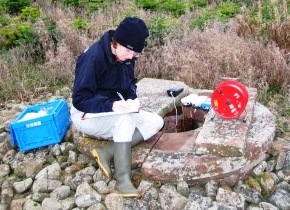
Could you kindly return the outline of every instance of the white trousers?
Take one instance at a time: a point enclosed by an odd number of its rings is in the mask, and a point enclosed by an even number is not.
[[[136,127],[138,128],[145,141],[158,132],[163,126],[164,122],[162,117],[156,114],[151,113],[146,111],[142,111],[142,110],[138,113],[120,114],[103,116],[92,118],[86,119],[82,119],[83,113],[78,110],[72,106],[70,111],[71,117],[72,122],[76,129],[81,132],[90,136],[103,138],[112,140],[115,142],[128,142],[132,141],[132,137]]]

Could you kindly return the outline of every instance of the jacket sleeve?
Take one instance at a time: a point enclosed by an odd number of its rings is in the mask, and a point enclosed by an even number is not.
[[[107,97],[98,93],[98,87],[97,89],[98,84],[97,79],[98,72],[101,67],[96,63],[95,59],[92,55],[83,53],[78,57],[77,61],[75,73],[75,79],[74,83],[72,99],[73,99],[72,104],[73,102],[74,107],[80,111],[87,113],[92,113],[107,112],[112,111],[113,102]]]

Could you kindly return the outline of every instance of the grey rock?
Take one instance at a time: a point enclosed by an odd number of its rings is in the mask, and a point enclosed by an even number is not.
[[[50,154],[54,156],[56,156],[61,155],[61,151],[60,146],[59,144],[56,144],[51,146]]]
[[[107,210],[104,204],[100,203],[96,204],[95,204],[91,206],[88,208],[86,209],[89,210]]]
[[[70,182],[70,185],[71,183],[73,189],[76,189],[80,184],[85,183],[92,183],[93,179],[92,176],[87,175],[79,176],[76,175]]]
[[[43,161],[37,160],[27,160],[29,161],[25,161],[25,170],[24,168],[26,176],[27,177],[29,177],[34,178],[38,172],[39,173],[43,168]]]
[[[105,177],[100,169],[96,170],[96,171],[93,176],[93,182],[101,181],[105,181],[103,182],[109,183],[110,179],[109,179]]]
[[[264,172],[267,166],[267,162],[266,161],[262,161],[261,163],[256,166],[253,170],[253,172],[252,172],[254,176],[258,176],[259,175],[263,172]]]
[[[4,188],[3,190],[2,188],[1,197],[1,203],[6,204],[10,204],[13,198],[14,194],[13,189],[11,188]]]
[[[159,194],[158,190],[154,187],[152,187],[143,194],[142,192],[143,196],[143,200],[148,201],[146,202],[151,202],[153,200],[157,200],[159,195]]]
[[[101,200],[101,195],[96,193],[92,194],[88,194],[79,196],[75,198],[75,203],[78,207],[83,208],[91,206],[91,205],[99,203]]]
[[[57,180],[43,179],[36,179],[33,184],[32,191],[33,189],[33,193],[38,192],[45,192],[49,193],[51,192],[62,185],[62,182]]]
[[[68,155],[70,151],[74,151],[76,148],[74,144],[70,142],[65,142],[60,144],[60,149],[63,155]]]
[[[212,206],[207,209],[208,210],[239,210],[238,208],[224,203],[214,202],[213,202]]]
[[[142,180],[138,187],[138,191],[142,194],[143,194],[147,191],[152,187],[153,187],[153,183],[151,182]]]
[[[160,187],[160,191],[164,193],[172,193],[170,194],[174,193],[177,193],[177,190],[175,185],[173,184],[166,183]]]
[[[201,207],[197,201],[190,201],[185,205],[184,210],[205,210],[205,209]],[[206,209],[208,209],[207,207]]]
[[[218,183],[216,181],[212,180],[208,182],[207,182],[205,186],[206,193],[207,197],[216,197],[217,192],[218,188]]]
[[[190,209],[195,209],[197,207],[198,207],[197,209],[205,209],[205,210],[209,208],[212,204],[212,202],[213,202],[211,197],[201,197],[201,198],[194,200],[192,200],[186,204],[185,209],[189,210]]]
[[[242,184],[243,185],[238,186],[236,190],[236,192],[242,195],[245,199],[247,201],[254,204],[257,204],[262,201],[263,197],[260,193],[247,186]]]
[[[123,208],[124,199],[121,195],[114,193],[110,193],[112,194],[108,194],[105,199],[105,205],[108,210],[122,210]]]
[[[243,196],[234,192],[226,190],[222,188],[219,188],[217,193],[216,200],[218,202],[228,204],[228,205],[233,206],[239,209],[244,209],[245,202],[244,204],[245,198]]]
[[[73,151],[69,151],[68,158],[68,160],[66,160],[70,163],[74,163],[77,162],[77,153]]]
[[[9,164],[0,164],[0,177],[3,177],[9,174],[10,172],[10,168]]]
[[[285,151],[281,151],[278,155],[276,166],[276,170],[281,170],[283,168],[286,158],[287,153]]]
[[[54,180],[52,179],[58,180],[60,178],[61,174],[61,168],[59,164],[60,163],[54,163],[44,168],[36,175],[35,179],[49,179]]]
[[[42,208],[40,204],[30,199],[26,200],[26,201],[23,206],[23,210],[42,210]]]
[[[256,204],[251,204],[247,206],[246,209],[247,210],[262,210],[264,209],[260,207]]]
[[[290,169],[290,151],[287,151],[286,154],[285,161],[283,167],[283,169],[288,170]]]
[[[160,210],[161,208],[160,203],[156,200],[152,200],[148,202],[149,209],[152,210]]]
[[[48,193],[38,192],[34,192],[31,197],[32,200],[36,202],[41,203],[45,198],[49,198],[50,196],[50,194]]]
[[[13,170],[14,170],[14,174],[17,175],[17,176],[22,178],[26,178],[25,166],[24,162],[14,161],[10,164],[10,165]]]
[[[9,208],[9,204],[0,204],[0,210],[8,210]]]
[[[23,206],[26,201],[26,199],[24,198],[18,198],[20,199],[16,199],[12,200],[11,204],[10,205],[10,209],[13,210],[22,210],[23,208]]]
[[[278,176],[280,180],[288,182],[290,182],[290,170],[281,170],[277,172],[277,176]]]
[[[268,172],[270,172],[274,171],[275,167],[277,163],[278,162],[274,159],[272,160],[267,161],[267,165],[265,170]]]
[[[285,181],[281,181],[283,182],[278,183],[275,188],[278,189],[282,189],[288,192],[289,194],[290,192],[290,184]]]
[[[132,209],[145,210],[151,210],[148,205],[147,202],[146,202],[142,200],[133,200],[132,205]]]
[[[62,208],[61,204],[57,199],[53,198],[45,198],[43,201],[41,207],[42,205],[42,210],[62,210]]]
[[[279,208],[269,203],[265,202],[262,202],[258,205],[264,210],[264,209],[271,210],[279,210]]]
[[[74,208],[75,207],[76,207],[75,203],[75,199],[74,196],[70,196],[72,197],[69,197],[65,199],[60,201],[62,208],[62,210],[69,210]]]
[[[171,203],[171,198],[168,194],[164,193],[159,193],[159,197],[158,200],[162,209],[169,209],[170,201]]]
[[[178,181],[177,188],[177,192],[183,196],[186,197],[188,197],[189,193],[189,188],[188,184],[184,181],[180,181],[179,183]]]
[[[14,174],[10,176],[5,179],[4,180],[1,187],[3,189],[7,188],[11,188],[13,187],[13,183],[20,180],[19,179],[15,174],[14,176]]]
[[[276,206],[281,210],[289,210],[290,208],[290,193],[282,189],[279,189],[273,193],[269,198],[268,201]]]
[[[107,182],[101,181],[97,181],[97,182],[93,184],[94,189],[100,193],[101,194],[108,194],[110,193],[110,189],[106,183]]]
[[[202,197],[206,197],[206,192],[205,188],[204,188],[200,186],[192,186],[190,190],[190,192],[188,197],[190,200],[194,200],[198,199]]]
[[[75,199],[76,198],[80,196],[82,196],[88,194],[98,194],[97,191],[96,191],[87,183],[85,182],[81,184],[77,187],[75,195]]]
[[[91,166],[87,167],[83,169],[76,173],[76,176],[82,177],[89,176],[93,177],[94,173],[95,175],[96,170],[94,166]]]
[[[3,157],[8,151],[12,149],[11,142],[7,139],[7,140],[2,141],[4,142],[0,142],[0,156]]]
[[[22,181],[18,182],[14,182],[13,185],[13,187],[16,192],[21,194],[30,189],[33,183],[33,180],[31,178],[27,178],[29,179],[26,179]]]
[[[57,199],[58,200],[62,200],[69,197],[71,192],[70,187],[68,186],[63,185],[59,187],[54,190],[50,193],[50,197],[53,198]]]
[[[14,160],[16,153],[17,152],[13,149],[10,149],[2,158],[3,163],[4,163],[8,164]]]

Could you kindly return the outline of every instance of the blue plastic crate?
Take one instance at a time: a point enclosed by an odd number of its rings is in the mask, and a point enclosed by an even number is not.
[[[38,104],[28,107],[19,114],[16,119],[13,120],[10,125],[10,135],[12,144],[19,147],[20,151],[24,152],[29,150],[38,148],[46,146],[53,144],[58,143],[62,140],[70,124],[69,114],[69,110],[66,101],[63,99],[56,100],[44,103]],[[29,116],[34,119],[30,119],[24,120]]]

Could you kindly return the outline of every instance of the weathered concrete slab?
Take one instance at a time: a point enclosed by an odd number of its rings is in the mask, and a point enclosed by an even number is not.
[[[175,86],[179,86],[184,88],[183,92],[175,98],[176,106],[180,105],[180,101],[181,99],[189,94],[189,87],[182,82],[178,81],[165,80],[159,79],[144,78],[137,83],[137,93],[141,103],[142,107],[141,107],[143,110],[158,114],[163,117],[169,112],[173,110],[174,108],[174,102],[173,98],[168,96],[166,91],[171,87]]]
[[[257,96],[257,90],[253,88],[248,88],[249,98],[246,108],[245,112],[237,119],[224,119],[215,114],[213,110],[209,111],[207,115],[203,126],[196,140],[196,154],[209,154],[223,156],[233,156],[231,157],[243,156],[245,151],[245,143],[250,125],[251,125],[253,111]],[[246,118],[246,123],[242,120]]]
[[[162,135],[162,133],[160,132],[158,133],[149,139],[140,144],[136,146],[132,149],[132,168],[140,168],[147,157],[151,151],[154,146]]]
[[[210,180],[214,180],[232,185],[236,184],[241,179],[248,175],[252,168],[265,159],[265,153],[269,148],[274,138],[275,128],[274,117],[265,107],[259,104],[256,104],[253,114],[253,123],[249,130],[249,135],[246,140],[245,145],[246,151],[243,156],[233,157],[228,157],[216,155],[197,155],[194,151],[194,145],[200,129],[195,130],[183,133],[175,133],[163,134],[150,153],[142,166],[141,171],[144,175],[152,179],[167,182],[176,182],[180,180],[184,180],[189,184],[204,183]]]

